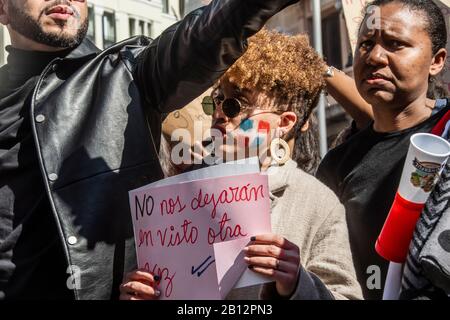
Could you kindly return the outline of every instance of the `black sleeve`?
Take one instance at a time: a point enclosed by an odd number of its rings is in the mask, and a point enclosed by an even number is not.
[[[324,158],[319,165],[318,169],[317,169],[315,177],[324,184],[328,187],[329,187],[336,195],[338,191],[337,188],[337,179],[336,174],[337,174],[333,168],[336,169],[337,164],[336,163],[333,165],[333,160],[332,162],[331,157],[330,151]]]
[[[210,4],[189,14],[181,21],[168,28],[139,55],[135,75],[139,87],[147,105],[163,114],[185,105],[205,91],[246,51],[246,39],[260,30],[269,18],[287,6],[298,2],[298,0],[215,0]]]
[[[334,297],[331,293],[319,278],[315,275],[307,271],[301,266],[300,270],[298,283],[293,295],[288,300],[334,300]],[[275,284],[274,282],[263,285],[260,295],[261,300],[278,300],[283,298],[278,295]]]
[[[299,278],[299,282],[298,286],[302,289],[300,290],[296,290],[296,294],[289,299],[293,300],[334,300],[334,297],[331,293],[319,278],[315,275],[307,271],[303,268],[301,268]]]

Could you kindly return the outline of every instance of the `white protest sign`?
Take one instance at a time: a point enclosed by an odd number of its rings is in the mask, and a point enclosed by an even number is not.
[[[371,1],[367,0],[342,0],[343,8],[346,24],[347,29],[352,50],[354,54],[356,46],[358,34],[358,29],[361,23],[363,17],[362,15],[362,11],[365,5]]]
[[[159,285],[162,292],[161,299],[220,299],[226,295],[219,287],[213,244],[218,242],[246,238],[259,234],[271,233],[270,216],[270,207],[267,175],[255,173],[251,174],[193,181],[164,186],[141,188],[129,192],[130,204],[138,258],[138,266],[160,276],[161,280]]]

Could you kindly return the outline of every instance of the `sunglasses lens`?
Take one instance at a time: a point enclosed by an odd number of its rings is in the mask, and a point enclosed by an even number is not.
[[[239,114],[241,111],[241,103],[236,99],[227,99],[223,101],[222,106],[223,113],[228,117],[230,118],[234,118],[239,115]]]
[[[205,96],[202,101],[202,106],[203,110],[206,115],[213,115],[215,108],[213,98],[210,96]]]

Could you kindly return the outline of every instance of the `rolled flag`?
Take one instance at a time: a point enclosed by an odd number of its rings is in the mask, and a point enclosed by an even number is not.
[[[398,263],[404,263],[406,259],[410,242],[417,222],[431,191],[437,182],[450,154],[450,143],[438,136],[426,133],[419,133],[413,135],[410,140],[410,145],[404,166],[398,190],[387,218],[375,246],[377,253],[388,261]]]

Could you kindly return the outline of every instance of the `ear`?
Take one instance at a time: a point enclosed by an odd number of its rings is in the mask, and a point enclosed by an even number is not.
[[[7,13],[8,12],[7,7],[7,1],[9,0],[0,0],[0,23],[4,25],[8,25],[9,23],[9,19]]]
[[[290,112],[285,112],[281,114],[280,119],[279,128],[283,133],[287,133],[288,132],[293,128],[297,121],[297,115],[293,112],[288,111]]]
[[[447,51],[444,47],[438,50],[438,51],[433,57],[431,63],[429,72],[430,76],[435,76],[441,72],[444,67],[446,61],[447,55]]]
[[[300,130],[302,133],[307,131],[308,130],[310,125],[309,120],[307,120],[305,124],[302,126]]]

